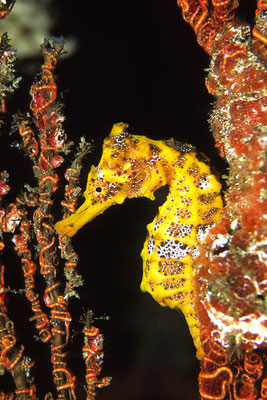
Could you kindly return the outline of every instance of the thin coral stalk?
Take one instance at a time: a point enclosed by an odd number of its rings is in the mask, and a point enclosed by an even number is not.
[[[38,184],[33,188],[27,184],[14,203],[9,203],[0,210],[0,225],[2,234],[12,233],[16,252],[21,262],[25,287],[24,292],[31,306],[32,315],[30,321],[34,321],[38,336],[43,345],[49,346],[53,376],[58,400],[76,400],[76,378],[67,363],[67,357],[70,338],[70,324],[72,319],[69,309],[69,299],[74,296],[79,297],[75,289],[84,283],[78,272],[77,267],[78,256],[74,251],[70,240],[58,236],[53,225],[54,194],[59,185],[59,178],[55,170],[63,163],[63,156],[69,152],[72,144],[68,142],[62,126],[64,119],[58,99],[57,86],[54,74],[58,60],[64,50],[62,41],[51,40],[44,43],[42,49],[44,60],[41,74],[32,86],[30,91],[32,98],[30,105],[31,112],[27,116],[17,115],[14,122],[22,141],[21,147],[32,162],[33,172]],[[24,355],[24,345],[19,345],[13,322],[9,317],[7,303],[8,295],[12,290],[4,285],[4,267],[1,263],[0,290],[0,360],[1,372],[9,371],[13,377],[15,385],[14,393],[8,394],[0,393],[1,398],[21,400],[36,398],[36,389],[31,368],[33,364],[29,358]],[[75,209],[80,188],[77,186],[83,158],[92,147],[82,139],[75,159],[65,175],[67,183],[65,190],[65,199],[62,203],[66,215]],[[0,71],[0,95],[4,98],[6,92],[14,89],[18,81],[14,73],[14,63],[15,57],[9,45],[7,36],[3,35],[1,44],[3,48],[0,66],[8,78],[4,81]],[[0,175],[0,201],[9,192],[8,173],[3,171]],[[5,236],[1,235],[0,252],[5,248]],[[44,398],[48,400],[53,400],[53,393],[47,393]],[[43,291],[40,286],[40,274],[46,286]],[[65,263],[65,268],[59,257],[58,246],[61,250],[61,256]],[[89,361],[86,367],[93,368]]]

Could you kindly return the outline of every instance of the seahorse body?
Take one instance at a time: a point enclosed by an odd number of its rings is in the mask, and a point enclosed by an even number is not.
[[[122,123],[114,125],[109,137],[104,141],[103,154],[98,167],[93,166],[89,172],[84,204],[73,214],[55,225],[57,231],[61,234],[72,236],[84,225],[112,205],[122,203],[126,198],[147,197],[153,200],[155,190],[164,185],[169,185],[169,193],[165,202],[159,209],[158,213],[153,222],[148,225],[148,235],[141,254],[143,259],[143,276],[140,290],[149,292],[160,305],[178,309],[182,311],[186,319],[197,350],[197,356],[200,360],[203,356],[199,332],[199,322],[196,315],[195,309],[193,269],[194,259],[198,254],[199,245],[203,239],[209,227],[220,219],[220,211],[222,207],[222,200],[220,195],[221,185],[210,171],[209,165],[197,156],[193,147],[175,142],[174,140],[162,141],[151,140],[144,136],[132,135],[124,131],[128,125]]]

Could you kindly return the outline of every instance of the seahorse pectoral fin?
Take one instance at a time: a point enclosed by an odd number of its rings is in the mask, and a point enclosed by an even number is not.
[[[55,228],[58,233],[62,235],[66,235],[70,237],[74,236],[80,228],[81,228],[88,222],[89,222],[97,216],[104,212],[109,207],[115,203],[111,201],[103,203],[97,203],[93,204],[87,200],[86,200],[76,212],[65,219],[56,223]]]

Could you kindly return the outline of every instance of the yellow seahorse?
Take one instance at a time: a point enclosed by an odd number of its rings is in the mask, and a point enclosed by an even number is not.
[[[203,351],[200,340],[199,323],[195,310],[195,291],[193,273],[194,258],[198,255],[199,245],[203,240],[207,231],[211,225],[219,220],[222,206],[222,200],[220,195],[221,185],[212,174],[205,158],[196,154],[195,150],[192,146],[179,143],[172,139],[165,141],[152,140],[144,136],[132,135],[126,132],[127,124],[120,123],[114,125],[110,134],[104,141],[102,159],[97,167],[92,166],[88,176],[87,188],[84,193],[85,201],[75,213],[54,225],[59,234],[73,236],[85,224],[100,214],[110,206],[123,203],[126,198],[147,197],[153,201],[155,190],[164,185],[169,185],[169,191],[166,201],[159,209],[158,213],[153,222],[147,226],[148,234],[141,255],[143,259],[143,276],[140,290],[149,292],[160,305],[180,309],[184,315],[197,350],[198,359],[203,359]]]

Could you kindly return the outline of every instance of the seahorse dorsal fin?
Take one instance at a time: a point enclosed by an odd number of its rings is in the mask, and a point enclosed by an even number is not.
[[[116,136],[121,134],[126,130],[129,125],[125,123],[121,122],[119,123],[114,124],[111,131],[109,136]]]

